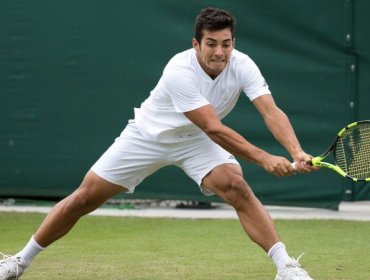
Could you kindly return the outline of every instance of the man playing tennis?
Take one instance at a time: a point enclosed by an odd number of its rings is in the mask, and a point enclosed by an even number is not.
[[[265,250],[277,267],[276,280],[312,280],[306,271],[300,267],[298,260],[290,258],[274,227],[272,220],[243,177],[242,170],[234,156],[255,163],[276,176],[288,176],[297,172],[309,172],[315,169],[305,164],[312,157],[303,151],[298,141],[287,117],[276,105],[264,79],[255,63],[246,55],[234,49],[234,18],[226,11],[214,8],[205,8],[197,16],[195,24],[195,35],[192,42],[193,48],[175,55],[166,66],[162,76],[148,98],[135,111],[135,116],[112,145],[92,167],[77,190],[54,207],[25,247],[19,253],[0,262],[0,280],[17,279],[31,263],[34,257],[45,248],[66,234],[82,216],[96,209],[114,195],[123,192],[133,192],[136,186],[148,176],[160,168],[169,165],[176,165],[198,184],[205,195],[215,194],[234,207],[245,231],[250,238]],[[231,111],[242,91],[246,94],[261,114],[267,126],[274,136],[286,149],[296,163],[296,170],[293,169],[289,160],[283,157],[272,155],[252,144],[232,129],[222,124],[221,120]]]

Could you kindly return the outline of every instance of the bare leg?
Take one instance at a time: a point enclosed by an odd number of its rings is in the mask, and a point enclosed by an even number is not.
[[[47,216],[35,234],[34,237],[38,244],[43,247],[46,247],[55,241],[59,239],[69,232],[76,223],[83,215],[87,214],[96,209],[111,197],[121,192],[127,191],[127,189],[109,182],[101,178],[91,171],[89,171],[78,189],[69,196],[64,199],[57,204],[55,206]]]
[[[272,220],[270,216],[262,204],[255,196],[245,180],[244,180],[240,166],[233,164],[225,164],[217,167],[210,172],[203,180],[202,184],[221,198],[227,203],[234,207],[241,223],[245,231],[251,239],[263,248],[267,252],[275,244],[280,241]]]

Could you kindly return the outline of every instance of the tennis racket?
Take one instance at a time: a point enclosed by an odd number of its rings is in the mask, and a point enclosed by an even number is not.
[[[329,148],[319,156],[312,158],[309,165],[328,168],[349,179],[356,181],[370,181],[370,120],[364,120],[349,124],[339,132],[330,148]],[[334,163],[322,161],[327,158],[332,153]],[[295,162],[291,165],[295,168]]]

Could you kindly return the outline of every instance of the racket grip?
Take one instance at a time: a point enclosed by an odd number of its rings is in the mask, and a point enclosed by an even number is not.
[[[297,167],[297,162],[293,162],[292,161],[291,166],[295,171]],[[309,161],[306,162],[306,163],[311,166],[313,166],[313,164],[311,160]]]
[[[292,161],[291,166],[295,171],[296,169],[297,162],[293,162]]]

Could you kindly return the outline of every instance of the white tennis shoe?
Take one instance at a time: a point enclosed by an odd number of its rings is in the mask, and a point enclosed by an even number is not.
[[[3,257],[3,260],[0,260],[0,280],[14,280],[19,279],[19,278],[27,267],[27,265],[23,262],[21,257],[12,256],[8,256],[1,253],[0,253]]]
[[[294,259],[283,268],[278,270],[275,280],[313,280],[308,274],[308,272],[302,268],[299,262],[300,258],[303,254],[297,258],[297,260]]]

